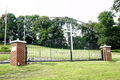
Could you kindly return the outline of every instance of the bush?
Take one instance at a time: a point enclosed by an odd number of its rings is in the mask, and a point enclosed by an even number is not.
[[[4,46],[2,48],[1,46],[0,52],[10,52],[10,49],[8,47]]]

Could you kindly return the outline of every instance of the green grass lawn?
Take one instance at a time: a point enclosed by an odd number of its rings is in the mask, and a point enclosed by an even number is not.
[[[120,52],[111,52],[112,54],[112,61],[120,61]]]
[[[5,60],[10,59],[10,54],[0,54],[0,61],[1,61]],[[3,45],[4,47],[4,43],[0,43],[0,50]],[[10,44],[6,44],[6,46],[10,49],[11,49]]]
[[[113,52],[120,53],[120,49],[112,49],[111,52]]]
[[[31,80],[120,80],[120,61],[115,62],[99,61],[81,61],[77,62],[39,62],[18,67],[14,66],[10,66],[10,64],[1,64],[0,67],[0,80]]]
[[[5,60],[10,59],[10,54],[0,54],[0,61],[1,61]]]
[[[19,66],[12,66],[9,64],[0,64],[0,80],[120,80],[120,50],[118,49],[116,50],[112,50],[112,60],[111,62],[105,61],[80,61],[72,62],[66,61],[68,62],[40,62],[28,64],[27,65],[18,67]],[[87,54],[88,52],[92,53],[89,55],[92,55],[94,51],[95,50],[89,50],[91,51],[85,50],[78,50],[74,50],[75,52],[75,54],[79,56],[77,53],[79,52],[83,53]],[[0,59],[2,59],[2,60],[6,58],[7,59],[9,58],[10,54],[0,54]],[[57,50],[59,52],[66,52],[69,50],[65,49],[58,49],[52,48],[51,51],[53,51]],[[39,47],[41,46],[37,46],[38,48],[33,49],[35,50],[28,49],[29,53],[32,51],[35,51],[32,53],[39,53]],[[46,51],[47,49],[50,54],[50,48],[49,48],[41,47],[41,51],[43,48],[44,54],[41,56],[45,56]],[[36,56],[34,55],[39,56],[38,54],[32,55],[34,54],[29,54],[29,55]],[[62,55],[63,54],[59,54],[60,58]],[[97,49],[94,54],[97,53]],[[67,55],[66,53],[65,55]]]

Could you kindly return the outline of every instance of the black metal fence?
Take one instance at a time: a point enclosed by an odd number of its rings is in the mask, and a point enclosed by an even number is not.
[[[77,40],[76,43],[74,39],[73,42],[73,50],[71,55],[70,48],[70,40],[66,38],[58,38],[60,39],[56,39],[42,42],[35,44],[27,44],[27,61],[31,62],[34,61],[36,62],[39,61],[37,62],[42,61],[73,61],[88,60],[100,60],[102,59],[101,55],[101,51],[98,46],[94,45],[82,40]]]

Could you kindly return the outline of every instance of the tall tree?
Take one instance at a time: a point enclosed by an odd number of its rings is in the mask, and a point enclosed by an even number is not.
[[[7,22],[6,35],[7,35],[6,38],[7,43],[9,40],[9,39],[13,40],[17,39],[17,27],[16,18],[14,14],[10,13],[8,13],[7,16]],[[1,20],[2,21],[1,24],[2,22],[1,29],[2,30],[4,31],[4,25],[5,27],[4,19],[4,15],[2,15]],[[1,30],[1,32],[2,32],[2,31]],[[4,33],[3,34],[4,36]]]
[[[112,10],[115,10],[117,14],[119,11],[120,13],[120,0],[114,0],[113,7],[112,5]],[[120,17],[119,15],[118,22],[118,26],[115,26],[116,30],[117,28],[117,34],[118,32],[117,36],[120,36],[119,33],[120,35]],[[118,44],[115,44],[119,46],[120,46],[120,38],[119,37],[117,38]]]
[[[62,38],[64,37],[63,31],[63,27],[61,26],[65,25],[65,23],[63,19],[59,18],[56,18],[52,20],[52,34],[51,32],[52,36],[51,38],[53,39]]]
[[[34,33],[38,39],[39,42],[48,40],[50,38],[49,33],[50,33],[52,29],[51,24],[51,20],[48,18],[50,17],[44,16],[40,17],[38,17],[40,18],[36,20],[33,22],[33,26],[34,25],[32,29]]]
[[[27,42],[28,43],[36,42],[36,38],[32,30],[33,24],[32,26],[32,21],[36,20],[36,18],[37,20],[39,16],[37,15],[34,15],[30,16],[21,16],[17,17],[17,22],[19,37],[19,39],[23,40],[24,33],[24,29],[25,29],[25,39]],[[24,24],[26,27],[24,28]]]
[[[116,44],[120,44],[118,42],[118,36],[119,34],[115,32],[119,32],[117,31],[118,27],[114,26],[115,23],[113,18],[116,16],[110,11],[105,11],[101,13],[100,13],[98,17],[99,22],[100,23],[96,25],[96,28],[105,35],[106,44],[109,45],[111,45],[113,49],[114,48],[118,48],[118,45]],[[103,44],[103,38],[102,40],[99,36],[98,38],[98,44]]]
[[[36,38],[32,29],[33,27],[32,23],[33,25],[32,21],[34,21],[39,18],[39,15],[34,15],[30,16],[26,16],[26,30],[25,28],[26,32],[26,41],[29,43],[35,42],[34,43],[36,42]]]
[[[2,18],[1,16],[0,18],[0,42],[4,41],[4,36],[5,30],[4,32],[5,26],[2,24],[5,24],[3,19]]]
[[[16,23],[17,21],[18,33],[18,38],[21,40],[23,40],[23,37],[24,33],[23,35],[24,30],[24,26],[23,28],[24,22],[24,16],[19,16],[18,18],[17,16],[17,20]]]
[[[82,35],[84,40],[92,44],[97,45],[97,42],[98,38],[96,37],[96,33],[99,33],[97,32],[96,32],[94,28],[96,27],[94,26],[98,23],[90,21],[89,22],[85,24],[81,24],[79,27],[80,30],[81,28]]]
[[[12,39],[10,40],[16,40],[17,38],[17,34],[16,36],[18,28],[17,27],[16,18],[14,14],[10,13],[8,13],[7,16],[7,31],[8,29],[7,35],[11,35],[8,37]]]
[[[120,16],[118,19],[118,24],[117,29],[118,27],[117,32],[118,30],[118,36],[120,36]],[[118,37],[119,38],[118,41],[120,47],[120,37]]]

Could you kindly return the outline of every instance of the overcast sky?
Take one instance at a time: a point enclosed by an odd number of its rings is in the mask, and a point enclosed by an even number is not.
[[[90,20],[94,22],[98,22],[97,18],[100,12],[102,12],[106,10],[109,11],[112,6],[112,5],[114,1],[115,0],[0,0],[0,17],[3,14],[5,14],[5,10],[7,6],[7,12],[9,13],[13,13],[17,18],[20,15],[34,15],[36,14],[40,16],[44,16],[45,15],[51,17],[63,17],[67,16],[72,18],[75,19],[82,21],[86,23]]]

